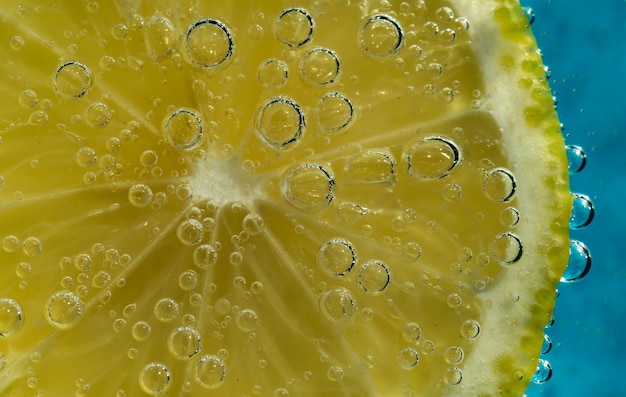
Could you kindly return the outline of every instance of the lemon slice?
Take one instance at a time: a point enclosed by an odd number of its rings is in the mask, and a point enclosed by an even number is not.
[[[570,201],[564,145],[540,57],[525,15],[516,1],[282,1],[204,2],[193,0],[48,2],[4,0],[0,8],[0,181],[0,393],[4,396],[204,396],[355,396],[522,395],[536,367],[545,327],[552,313],[556,284],[567,262]]]

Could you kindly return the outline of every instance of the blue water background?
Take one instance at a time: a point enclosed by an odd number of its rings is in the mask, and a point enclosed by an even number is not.
[[[536,17],[532,26],[544,56],[544,61],[551,69],[551,86],[558,100],[558,108],[567,143],[583,146],[587,154],[587,166],[582,173],[571,176],[572,190],[590,195],[595,205],[595,220],[586,229],[574,231],[571,237],[582,241],[591,249],[593,261],[591,272],[580,282],[560,285],[555,316],[555,325],[546,331],[554,343],[553,349],[545,357],[553,366],[553,378],[543,385],[529,387],[528,396],[573,397],[611,397],[626,396],[626,205],[626,182],[624,162],[626,156],[626,0],[524,0],[523,5],[532,7]]]

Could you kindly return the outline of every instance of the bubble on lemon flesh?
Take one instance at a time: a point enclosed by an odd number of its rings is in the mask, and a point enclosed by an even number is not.
[[[2,276],[0,280],[0,393],[7,396],[68,395],[205,395],[346,396],[522,395],[537,364],[545,325],[552,314],[556,284],[567,262],[569,202],[565,149],[540,57],[524,13],[514,0],[386,2],[283,1],[230,3],[197,1],[40,3],[8,0],[0,5],[0,96],[0,207]]]

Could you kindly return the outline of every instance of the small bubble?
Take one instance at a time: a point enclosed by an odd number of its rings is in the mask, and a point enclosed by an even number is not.
[[[258,324],[258,315],[254,310],[250,309],[245,309],[238,312],[235,319],[237,325],[242,331],[247,332],[251,332],[255,330]]]
[[[56,71],[54,77],[54,86],[55,90],[59,96],[76,99],[82,97],[88,92],[92,85],[92,74],[90,69],[83,64],[76,61],[72,61],[62,64]]]
[[[150,55],[153,59],[158,60],[162,59],[173,53],[178,41],[178,35],[176,29],[168,19],[160,17],[150,19],[146,24],[144,29],[147,48]]]
[[[200,243],[203,237],[204,233],[203,227],[201,223],[194,219],[187,219],[182,221],[179,225],[177,229],[177,236],[180,242],[181,242],[185,245],[190,246]]]
[[[81,319],[83,315],[83,303],[77,295],[69,291],[60,291],[53,294],[48,301],[45,311],[47,321],[52,325],[60,329],[68,329],[74,327]]]
[[[467,339],[474,339],[478,337],[480,332],[480,326],[478,322],[470,319],[471,320],[467,320],[462,324],[460,332],[463,337]]]
[[[112,26],[110,30],[111,35],[114,39],[118,40],[122,40],[126,38],[128,33],[128,28],[125,24],[119,23],[117,23]]]
[[[397,361],[402,369],[409,370],[415,367],[418,363],[419,359],[419,355],[416,349],[411,347],[408,347],[401,350],[400,351],[397,356]]]
[[[404,34],[400,24],[393,18],[387,15],[379,14],[369,18],[364,22],[359,31],[358,39],[362,49],[369,55],[378,58],[382,58],[391,56],[399,52],[403,46]]]
[[[383,151],[367,151],[350,158],[345,166],[347,177],[349,183],[361,184],[365,183],[370,184],[394,183],[396,179],[395,170],[395,162],[391,154]]]
[[[444,380],[447,384],[452,386],[460,384],[462,380],[462,373],[460,369],[456,367],[449,367],[451,368],[447,368],[444,374]]]
[[[179,306],[173,299],[169,298],[162,298],[155,304],[154,309],[154,314],[157,319],[163,322],[171,322],[179,316]]]
[[[458,294],[455,293],[449,294],[447,298],[447,305],[453,308],[460,306],[461,302],[462,304],[462,300],[461,298]]]
[[[577,229],[582,228],[590,224],[594,218],[595,213],[593,203],[589,197],[583,194],[574,193],[572,196],[572,211],[571,216],[569,221],[569,225],[571,229]]]
[[[329,49],[325,48],[316,48],[304,55],[300,61],[299,68],[301,76],[307,84],[316,85],[326,85],[334,83],[338,78],[340,70],[340,62],[336,53]]]
[[[38,102],[38,96],[36,92],[32,90],[25,90],[20,93],[20,94],[18,98],[19,105],[24,108],[33,108]]]
[[[278,40],[283,44],[289,47],[296,48],[304,45],[311,41],[314,29],[314,22],[311,16],[306,10],[297,8],[284,9],[277,19],[274,27]]]
[[[341,288],[337,288],[324,292],[320,297],[320,309],[323,315],[329,320],[334,322],[346,318],[352,317],[356,311],[356,303],[351,293],[347,289]]]
[[[22,243],[22,250],[24,254],[31,257],[36,256],[40,254],[42,250],[42,244],[40,240],[36,237],[31,236],[24,239]]]
[[[560,279],[561,282],[568,283],[579,281],[585,277],[590,272],[592,261],[590,252],[586,245],[580,241],[576,240],[572,240],[570,243],[569,256],[569,260],[565,271]]]
[[[16,236],[12,235],[8,235],[4,237],[2,242],[3,248],[6,252],[15,252],[20,246],[20,241]]]
[[[139,383],[142,390],[150,395],[158,395],[169,389],[171,378],[169,370],[164,364],[153,362],[144,366],[139,375]]]
[[[364,291],[369,294],[377,294],[383,292],[389,285],[391,281],[391,273],[388,267],[383,262],[375,260],[364,263],[359,270],[357,277],[359,284]]]
[[[456,184],[452,183],[453,184],[447,184],[443,189],[443,196],[446,201],[451,202],[456,202],[462,199],[462,190],[460,186]]]
[[[405,324],[402,330],[402,335],[404,340],[408,342],[416,342],[421,336],[422,332],[421,328],[418,324],[413,322],[408,322],[410,323]]]
[[[11,37],[9,42],[11,50],[18,51],[22,49],[25,43],[24,37],[17,35]]]
[[[408,144],[405,154],[405,158],[407,163],[409,175],[417,179],[428,178],[442,178],[446,176],[458,165],[461,160],[460,150],[454,142],[443,137],[432,136]]]
[[[111,71],[114,67],[116,63],[116,61],[113,57],[105,55],[106,56],[101,57],[99,63],[100,68],[104,71]]]
[[[32,268],[30,264],[26,262],[20,262],[16,267],[16,275],[21,278],[27,278],[30,274],[32,272]]]
[[[305,122],[303,110],[296,102],[287,97],[280,96],[271,98],[261,109],[258,113],[256,119],[256,123],[257,131],[261,140],[269,146],[275,149],[285,149],[297,143],[300,139],[305,127]]]
[[[552,368],[550,364],[547,360],[543,359],[539,359],[539,361],[536,370],[531,379],[533,383],[541,385],[545,383],[551,379],[552,375]]]
[[[342,130],[349,126],[352,122],[354,117],[354,108],[352,102],[345,96],[339,93],[331,93],[322,97],[318,105],[317,112],[318,120],[323,129],[330,132],[334,132]]]
[[[179,275],[178,283],[180,288],[185,291],[190,291],[197,287],[198,281],[197,273],[192,270],[187,270],[183,272]]]
[[[109,122],[111,118],[112,113],[108,106],[104,103],[100,102],[96,102],[89,105],[85,111],[84,115],[85,119],[89,125],[95,128],[101,128],[106,126]]]
[[[507,202],[512,200],[516,189],[516,182],[512,172],[504,168],[496,168],[487,172],[483,181],[483,190],[491,200],[498,202]]]
[[[23,313],[21,307],[15,300],[8,298],[0,298],[0,337],[5,338],[14,334],[20,330],[23,324]]]
[[[162,126],[162,130],[164,137],[169,144],[176,149],[184,151],[190,151],[196,149],[201,145],[203,138],[203,123],[201,118],[195,110],[184,108],[179,108],[164,119]]]
[[[280,388],[275,389],[273,396],[276,397],[289,397],[289,391],[285,388],[282,387]]]
[[[566,152],[568,161],[568,165],[569,173],[573,174],[581,172],[584,168],[586,164],[586,155],[582,148],[583,147],[572,145],[566,145]]]
[[[264,288],[264,285],[259,281],[254,281],[250,286],[250,290],[253,294],[258,295],[262,293]]]
[[[274,59],[269,59],[259,66],[257,77],[263,85],[269,88],[280,88],[286,84],[288,77],[288,67],[286,63],[280,60]]]
[[[243,257],[242,253],[238,251],[234,251],[229,254],[229,263],[235,266],[240,266],[243,261]]]
[[[234,50],[234,44],[232,35],[226,25],[220,21],[213,19],[202,19],[193,23],[188,29],[185,35],[184,42],[184,46],[187,55],[190,61],[197,66],[207,69],[214,69],[222,65],[231,58]]]
[[[343,276],[349,273],[355,265],[357,260],[356,251],[350,242],[341,238],[336,238],[324,244],[320,249],[317,256],[317,263],[325,273],[335,276]]]
[[[150,205],[153,199],[153,194],[151,189],[147,185],[143,184],[135,184],[130,187],[128,193],[128,199],[131,205],[140,208]]]
[[[140,156],[140,161],[143,166],[149,168],[153,167],[157,164],[158,160],[158,156],[156,152],[152,150],[147,150],[143,152],[142,152]]]
[[[190,359],[200,352],[202,347],[202,339],[199,331],[194,328],[186,326],[182,326],[175,329],[170,335],[168,339],[168,347],[170,352],[175,358],[183,360]]]
[[[134,339],[138,341],[145,341],[151,335],[152,329],[148,322],[142,321],[137,321],[133,326],[131,332]]]
[[[501,211],[500,216],[500,221],[503,226],[508,227],[515,227],[518,223],[520,219],[520,214],[517,209],[512,207],[508,207]]]
[[[194,375],[194,380],[203,387],[209,389],[215,389],[221,386],[226,378],[227,372],[226,364],[224,362],[221,358],[215,355],[205,355],[195,364],[193,373]]]
[[[281,189],[283,196],[287,202],[295,207],[308,212],[317,212],[327,207],[334,198],[335,186],[334,176],[327,170],[321,166],[316,164],[303,164],[289,169],[281,182]]]
[[[343,368],[339,366],[332,366],[328,368],[327,373],[327,377],[332,381],[339,381],[343,378],[344,374]]]
[[[365,215],[369,213],[368,209],[351,202],[343,202],[336,206],[335,211],[335,218],[340,222],[348,225],[354,223]]]
[[[96,288],[102,288],[108,284],[111,280],[111,277],[109,273],[101,270],[93,277],[92,281],[92,285]]]
[[[507,232],[497,235],[491,244],[490,249],[490,257],[501,265],[510,265],[518,261],[522,257],[523,251],[522,243],[516,235],[510,232]]]
[[[193,255],[193,261],[196,266],[202,269],[208,268],[216,263],[217,259],[217,253],[215,249],[211,245],[207,244],[202,244],[195,249]]]
[[[551,351],[552,347],[552,342],[551,338],[547,335],[544,334],[544,338],[541,351],[541,354],[547,354]]]
[[[187,183],[182,183],[177,186],[176,187],[175,194],[178,199],[182,201],[187,201],[191,199],[193,195],[193,189],[191,185]]]
[[[265,224],[263,218],[259,215],[255,213],[248,213],[244,218],[242,222],[242,226],[243,230],[249,234],[250,236],[254,236],[259,234],[263,232]]]
[[[456,34],[455,30],[454,30],[450,28],[447,28],[443,29],[438,33],[437,38],[438,42],[444,45],[451,45],[455,43],[457,38],[457,34]]]
[[[121,141],[119,138],[115,137],[111,137],[107,139],[106,146],[106,147],[109,152],[118,152],[121,147]]]
[[[462,348],[458,346],[449,346],[444,353],[444,357],[447,363],[455,365],[461,363],[464,357],[464,352]]]

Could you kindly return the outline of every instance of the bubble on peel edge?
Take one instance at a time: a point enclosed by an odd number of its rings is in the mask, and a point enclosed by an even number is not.
[[[585,277],[590,271],[592,264],[591,252],[583,242],[576,240],[570,241],[569,258],[567,266],[563,274],[560,279],[561,282],[566,283],[570,283],[579,281]]]

